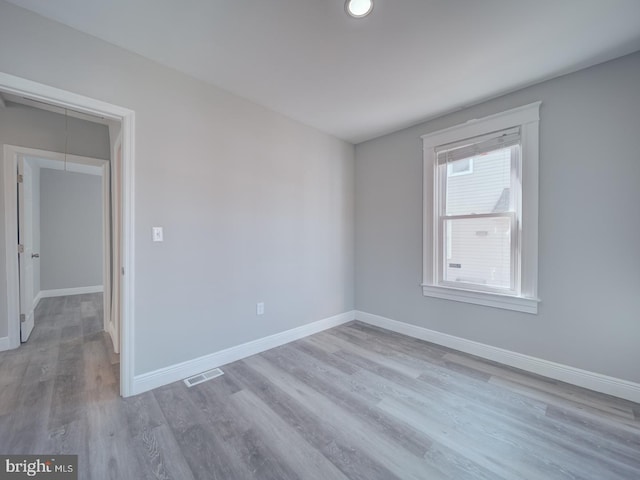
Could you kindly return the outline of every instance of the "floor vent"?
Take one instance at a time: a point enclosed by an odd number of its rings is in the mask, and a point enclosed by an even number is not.
[[[184,383],[189,387],[191,387],[204,382],[211,379],[218,377],[224,374],[223,370],[216,368],[211,370],[198,374],[188,378],[184,379]]]

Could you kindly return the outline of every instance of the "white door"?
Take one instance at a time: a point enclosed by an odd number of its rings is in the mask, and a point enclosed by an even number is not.
[[[34,282],[33,261],[39,257],[38,253],[33,252],[33,181],[31,168],[22,156],[18,157],[18,174],[22,181],[18,183],[18,241],[21,246],[19,254],[20,300],[20,328],[21,342],[26,342],[34,326],[34,293],[33,288]]]

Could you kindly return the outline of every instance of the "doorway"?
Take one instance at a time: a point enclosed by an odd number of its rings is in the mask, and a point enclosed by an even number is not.
[[[13,346],[27,341],[34,327],[35,310],[40,300],[45,298],[94,293],[102,294],[103,328],[110,335],[115,353],[119,351],[118,340],[111,316],[111,267],[110,164],[105,160],[8,145],[5,149],[5,161],[17,167],[17,200],[19,299],[20,320],[17,327],[10,329],[13,335],[19,334],[19,339],[9,338]]]
[[[118,285],[119,296],[110,315],[111,320],[116,317],[120,351],[120,394],[125,397],[133,394],[134,360],[133,350],[134,274],[133,202],[134,196],[134,111],[94,99],[0,72],[0,91],[56,107],[73,110],[82,114],[94,115],[119,123],[121,127],[120,136],[121,169],[111,179],[118,194],[117,199],[120,216],[119,223],[113,225],[115,232],[114,238],[118,240],[120,267],[113,277],[114,285]],[[7,152],[5,147],[4,155],[5,213],[4,219],[5,233],[7,296],[6,314],[8,319],[19,318],[19,278],[17,257],[13,238],[17,238],[17,190],[16,183],[6,181],[14,173],[12,161],[6,161],[11,152]],[[19,339],[15,332],[10,332],[10,338]],[[16,322],[9,322],[9,326],[15,329]],[[13,349],[17,345],[7,345]]]

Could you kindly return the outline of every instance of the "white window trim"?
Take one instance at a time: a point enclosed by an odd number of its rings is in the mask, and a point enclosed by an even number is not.
[[[541,102],[534,103],[482,118],[470,120],[468,122],[422,136],[424,160],[423,213],[423,294],[427,296],[536,314],[539,301],[537,288],[538,280],[538,174],[539,152],[539,110]],[[435,237],[434,226],[435,204],[434,197],[437,162],[435,148],[439,146],[469,138],[475,137],[517,126],[521,127],[522,183],[521,234],[520,295],[510,295],[438,285],[435,267],[437,263],[437,247],[438,241]]]

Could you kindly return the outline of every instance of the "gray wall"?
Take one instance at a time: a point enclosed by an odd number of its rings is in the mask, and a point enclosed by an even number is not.
[[[65,117],[62,115],[22,105],[7,102],[7,108],[0,108],[0,145],[7,144],[64,153],[65,145]],[[110,154],[108,127],[69,117],[68,122],[68,153],[109,160]],[[6,279],[4,215],[4,193],[0,197],[0,338],[8,335],[8,325],[6,317]],[[0,35],[0,51],[10,47],[3,36],[4,28]],[[4,22],[6,18],[3,11],[0,15],[0,25]],[[0,71],[6,71],[4,64],[0,60]],[[0,12],[5,4],[0,2]],[[4,181],[0,171],[0,183]],[[0,156],[4,155],[0,150]]]
[[[631,381],[640,382],[640,214],[640,52],[636,54],[537,85],[438,119],[358,145],[356,151],[356,309],[464,338]],[[420,285],[422,277],[422,154],[421,135],[538,100],[542,101],[540,131],[539,295],[542,300],[537,316],[422,296]]]
[[[103,285],[103,242],[102,177],[98,176],[43,168],[40,172],[41,194],[41,259],[41,289],[45,290]]]
[[[353,146],[228,93],[91,37],[0,1],[0,70],[5,72],[126,107],[136,111],[135,220],[135,373],[141,374],[353,309],[354,248],[353,235],[354,150]],[[151,243],[151,226],[164,226],[164,243]],[[265,316],[255,316],[257,301],[265,302]]]

